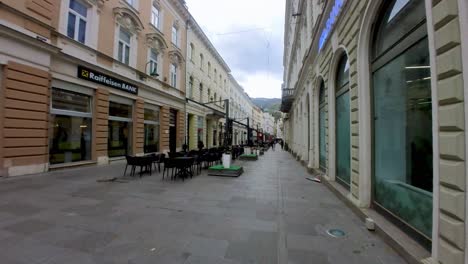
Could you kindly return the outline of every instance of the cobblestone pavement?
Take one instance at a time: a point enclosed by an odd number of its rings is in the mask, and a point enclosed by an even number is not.
[[[97,179],[122,175],[124,164],[73,169],[11,179],[0,179],[0,259],[1,264],[32,263],[82,264],[95,263],[103,264],[112,263],[138,264],[153,263],[219,264],[250,263],[272,264],[277,263],[347,263],[396,264],[405,263],[395,252],[373,233],[367,231],[361,221],[323,185],[304,179],[310,175],[289,154],[276,148],[267,152],[258,161],[239,163],[244,166],[245,173],[240,178],[227,178],[207,176],[205,172],[187,181],[162,181],[160,173],[139,179],[131,179],[124,183],[97,183]],[[339,238],[330,237],[325,231],[331,228],[339,228],[346,232],[346,236]]]

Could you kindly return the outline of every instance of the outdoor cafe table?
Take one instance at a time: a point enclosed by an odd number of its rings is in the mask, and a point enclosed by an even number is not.
[[[176,161],[176,166],[179,170],[176,176],[177,177],[178,176],[182,178],[183,180],[187,177],[192,177],[193,175],[191,171],[189,171],[189,169],[193,163],[194,159],[193,157],[177,157],[173,159]]]

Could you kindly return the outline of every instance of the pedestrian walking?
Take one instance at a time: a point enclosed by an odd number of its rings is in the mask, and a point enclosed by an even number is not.
[[[273,141],[270,142],[272,150],[275,151],[275,142]]]
[[[281,149],[284,150],[284,144],[283,140],[280,141]]]

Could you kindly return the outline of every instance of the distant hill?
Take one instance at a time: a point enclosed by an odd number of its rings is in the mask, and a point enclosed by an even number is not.
[[[279,98],[252,98],[253,103],[262,109],[263,109],[263,111],[272,113],[276,111],[279,111],[281,104],[281,99]]]

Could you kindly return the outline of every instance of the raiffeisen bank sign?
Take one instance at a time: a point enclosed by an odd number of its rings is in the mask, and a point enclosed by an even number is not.
[[[347,0],[335,0],[334,4],[327,20],[324,28],[321,33],[318,46],[319,46],[319,51],[320,51],[328,39],[331,32],[339,16],[343,6],[346,1]]]

